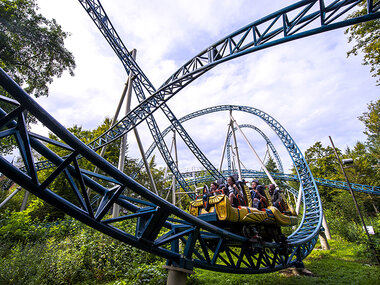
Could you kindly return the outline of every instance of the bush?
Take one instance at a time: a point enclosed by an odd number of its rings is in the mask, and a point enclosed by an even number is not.
[[[30,243],[26,245],[19,243],[8,249],[7,256],[0,258],[0,284],[47,284],[41,281],[43,281],[44,270],[46,269],[45,264],[40,258],[45,255],[45,246],[42,244],[34,243]]]
[[[346,216],[337,215],[334,211],[327,209],[325,212],[326,219],[328,223],[330,230],[331,234],[337,235],[347,241],[356,243],[359,247],[358,254],[362,256],[362,257],[371,258],[374,260],[374,256],[373,251],[369,242],[366,234],[361,223],[357,223],[352,216],[350,221]],[[376,217],[368,217],[364,220],[367,226],[373,226],[375,234],[370,236],[372,243],[372,247],[375,247],[378,252],[380,252],[380,213]],[[353,212],[352,215],[356,214],[356,217],[358,214]]]
[[[0,253],[0,284],[73,284],[87,282],[91,284],[116,280],[124,279],[131,284],[163,284],[166,279],[165,272],[161,268],[163,260],[155,256],[143,252],[94,230],[77,221],[68,219],[59,222],[34,225],[30,217],[25,212],[19,213],[12,213],[7,221],[0,229],[7,234],[1,235],[0,242],[1,246]],[[14,231],[19,225],[22,229],[18,235]],[[35,228],[42,233],[36,234],[32,233]],[[125,227],[131,229],[132,225],[125,223]]]
[[[10,213],[7,211],[3,213],[0,222],[0,235],[2,240],[29,242],[38,240],[46,234],[46,228],[39,225],[37,221],[34,221],[31,217],[30,213],[34,211],[39,208],[42,204],[41,200],[37,199],[31,202],[26,210],[21,212],[12,212]]]

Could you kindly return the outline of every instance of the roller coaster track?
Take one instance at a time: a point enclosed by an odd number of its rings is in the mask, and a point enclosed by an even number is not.
[[[246,112],[246,110],[254,110],[253,108],[234,105],[222,105],[218,106],[213,106],[196,111],[186,115],[178,120],[183,123],[201,116],[218,112],[228,111],[232,110]],[[298,181],[297,175],[281,173],[282,165],[281,161],[275,148],[267,136],[260,130],[256,127],[249,124],[242,124],[241,127],[246,127],[253,128],[261,134],[275,155],[277,163],[279,167],[280,173],[271,173],[273,177],[282,181]],[[317,185],[346,190],[350,190],[346,182],[313,177]],[[373,186],[354,183],[350,183],[353,191],[374,195],[380,195],[380,186]],[[266,178],[266,173],[253,170],[243,170],[243,177],[248,178]],[[213,178],[206,175],[203,180],[200,176],[204,174],[204,171],[196,172],[181,173],[185,179],[194,175],[199,177],[199,182],[209,181]],[[156,146],[154,142],[148,149],[144,155],[148,158],[153,152]],[[173,129],[170,125],[162,133],[163,138]],[[224,176],[232,175],[232,171],[230,169],[222,172]],[[141,169],[143,166],[143,161],[141,160],[138,165],[137,169]],[[188,181],[189,183],[193,184],[197,182],[197,179]],[[262,115],[262,112],[257,112],[258,117]],[[137,175],[137,171],[133,176],[134,177]]]
[[[244,237],[214,226],[195,217],[172,205],[147,189],[103,159],[94,151],[101,146],[111,142],[143,121],[179,91],[211,68],[222,62],[262,49],[282,43],[330,30],[373,19],[379,18],[379,4],[369,0],[369,13],[364,16],[346,20],[338,21],[339,16],[343,16],[361,1],[335,1],[325,6],[323,1],[302,1],[267,16],[245,27],[216,43],[187,63],[174,74],[156,91],[142,102],[107,132],[87,146],[68,131],[36,102],[0,68],[0,84],[13,99],[1,96],[0,100],[13,108],[8,113],[0,109],[0,138],[14,137],[16,141],[26,169],[25,173],[7,161],[4,157],[0,157],[0,171],[22,187],[71,216],[99,231],[135,247],[168,259],[169,264],[188,269],[196,267],[217,271],[240,273],[264,273],[299,264],[312,250],[317,240],[322,218],[322,207],[314,179],[302,154],[294,141],[284,128],[273,118],[267,114],[254,108],[238,106],[232,108],[250,113],[263,119],[277,134],[292,158],[303,194],[304,212],[299,226],[288,238],[288,246],[273,242],[251,243]],[[31,114],[63,142],[57,142],[29,132],[25,120],[26,112]],[[55,166],[48,178],[41,178],[37,174],[32,150],[51,161]],[[65,198],[48,187],[59,176],[63,176],[69,184]],[[80,157],[103,171],[104,174],[96,176],[96,181],[88,176],[88,172],[81,169],[78,161]],[[128,210],[128,214],[115,218],[108,218],[107,213],[115,202]],[[98,207],[94,208],[90,203],[87,187],[101,195],[102,199]],[[62,158],[45,146],[46,141],[69,152],[69,157]],[[320,20],[321,27],[301,31],[315,20]],[[142,198],[136,198],[122,195],[126,187]],[[298,15],[289,19],[290,12],[301,9]],[[260,25],[264,23],[270,24],[262,30]],[[145,81],[140,73],[135,75]],[[124,228],[127,220],[129,231]],[[132,226],[134,233],[129,232]],[[279,21],[283,24],[277,27]],[[181,241],[183,246],[179,247]]]
[[[214,179],[213,177],[208,175],[204,175],[204,172],[200,171],[201,172],[196,172],[182,173],[183,177],[187,178],[187,182],[190,184],[194,184],[208,182]],[[339,189],[350,191],[346,182],[339,181],[319,178],[313,178],[318,186],[324,186]],[[374,195],[380,195],[380,187],[378,186],[375,187],[373,186],[353,183],[349,183],[353,191]],[[242,170],[242,177],[246,179],[254,179],[265,178],[268,176],[263,172],[252,170]],[[298,182],[298,178],[297,175],[280,173],[275,173],[271,173],[273,178],[282,181],[291,181]],[[234,171],[226,170],[222,172],[226,176],[234,174]]]
[[[120,38],[99,1],[89,0],[79,0],[86,11],[120,59],[127,73],[135,78],[132,83],[135,93],[140,103],[146,99],[142,86],[148,91],[150,95],[154,94],[156,90],[153,85],[148,79],[141,69],[131,56],[129,52]],[[170,109],[164,102],[160,107],[168,119],[186,144],[201,164],[217,179],[222,177],[218,170],[214,167],[194,142]],[[164,160],[170,169],[175,175],[180,184],[185,191],[190,192],[190,190],[185,181],[182,177],[164,141],[161,136],[161,132],[152,114],[151,116],[147,117],[147,123],[156,144]]]
[[[241,128],[249,128],[254,130],[260,134],[265,140],[267,144],[271,150],[275,158],[279,172],[283,174],[283,168],[281,160],[274,146],[268,137],[258,128],[257,127],[250,124],[242,124],[238,126]],[[231,148],[227,147],[227,160],[228,170],[232,171],[231,170],[231,166],[230,149]],[[230,144],[231,137],[232,135],[232,130],[228,135],[227,142],[228,140],[228,147]],[[237,129],[236,127],[235,130]]]
[[[295,162],[304,194],[305,211],[300,225],[296,231],[288,237],[289,246],[285,249],[276,243],[251,244],[246,238],[216,227],[194,217],[170,204],[163,199],[155,195],[119,170],[98,155],[69,132],[53,118],[1,70],[0,75],[0,84],[15,100],[2,97],[2,101],[14,106],[14,110],[8,113],[1,111],[0,117],[1,137],[15,136],[27,170],[26,174],[1,157],[0,162],[0,171],[21,186],[59,209],[96,229],[131,245],[168,259],[172,265],[191,269],[194,266],[219,271],[241,273],[255,273],[272,271],[299,263],[310,253],[316,241],[321,224],[321,216],[322,208],[314,180],[300,151],[290,136],[270,115],[262,116],[280,137]],[[71,152],[67,159],[62,159],[43,144],[45,138],[28,133],[25,122],[25,109],[32,114],[64,143],[55,144]],[[115,185],[108,189],[100,181],[96,182],[80,169],[78,162],[79,155],[103,171],[110,181]],[[32,149],[53,162],[57,166],[44,181],[40,181],[35,168]],[[65,175],[74,198],[63,198],[47,187],[61,174]],[[118,218],[109,219],[105,216],[114,202],[131,212]],[[99,208],[93,208],[89,202],[90,198],[87,193],[87,187],[100,194],[102,198]],[[135,221],[135,235],[125,232],[120,226],[124,220]],[[138,199],[121,195],[126,187],[144,199]],[[178,246],[180,239],[184,245],[181,250]],[[248,107],[250,111],[263,112]]]
[[[96,149],[118,138],[142,122],[168,100],[197,78],[220,63],[225,62],[250,53],[305,37],[370,20],[380,18],[380,2],[368,1],[368,14],[354,18],[339,20],[348,15],[362,1],[346,0],[338,0],[326,5],[324,0],[303,0],[262,18],[240,29],[215,43],[194,57],[175,72],[159,89],[133,109],[122,119],[105,133],[89,144],[91,148]],[[138,73],[130,55],[127,51],[117,53],[120,59],[122,53],[127,57],[125,67],[129,66],[131,72]],[[143,86],[148,88],[142,73],[136,77],[143,82]]]

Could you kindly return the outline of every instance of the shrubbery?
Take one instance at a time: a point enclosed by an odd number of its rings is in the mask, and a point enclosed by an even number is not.
[[[30,217],[30,212],[40,204],[37,199],[23,212],[3,213],[0,224],[0,284],[67,284],[86,283],[90,284],[106,282],[114,280],[124,280],[122,284],[166,284],[166,272],[162,267],[164,260],[141,251],[107,236],[88,227],[75,220],[67,219],[53,223],[42,223]]]
[[[325,214],[328,225],[332,234],[347,241],[356,243],[358,247],[360,247],[359,253],[364,257],[374,260],[373,250],[371,248],[369,243],[368,238],[361,224],[356,222],[358,214],[356,211],[352,211],[350,216],[341,215],[330,209],[325,209]],[[367,226],[373,226],[375,234],[370,236],[373,244],[377,251],[380,252],[380,214],[374,217],[366,217],[365,222]]]

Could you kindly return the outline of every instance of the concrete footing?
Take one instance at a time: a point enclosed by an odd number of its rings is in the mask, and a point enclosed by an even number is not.
[[[167,285],[186,285],[187,276],[188,274],[192,274],[195,273],[191,270],[189,270],[177,267],[171,266],[164,266],[162,267],[168,270],[168,272]]]

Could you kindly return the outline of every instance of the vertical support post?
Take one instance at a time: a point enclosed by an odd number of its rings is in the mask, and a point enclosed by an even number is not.
[[[219,169],[220,173],[222,170],[223,160],[226,150],[228,146],[227,147],[228,139],[229,132],[230,130],[231,124],[228,124],[227,134],[226,137],[222,153]]]
[[[277,183],[276,183],[271,175],[267,169],[263,162],[258,155],[251,144],[250,143],[248,139],[243,132],[232,116],[232,111],[230,111],[230,113],[231,121],[235,122],[235,124],[240,133],[241,133],[247,144],[254,154],[261,165],[264,171],[268,177],[271,182],[277,187]]]
[[[367,0],[367,12],[368,14],[372,13],[373,7],[373,0]]]
[[[27,201],[30,193],[26,190],[25,189],[25,193],[24,198],[22,204],[20,208],[20,212],[25,210],[26,208]]]
[[[111,122],[111,126],[113,126],[116,122],[120,112],[120,110],[124,101],[126,93],[127,93],[129,86],[129,77],[126,82],[121,96],[113,118]],[[100,155],[102,157],[104,157],[104,153],[105,155],[107,145],[101,148]],[[94,173],[98,173],[98,167],[95,167],[94,172]],[[87,192],[89,196],[90,194],[90,188],[88,188]],[[133,51],[132,49],[132,54],[137,52],[136,51],[135,48]]]
[[[175,163],[178,169],[178,157],[176,141],[176,132],[177,131],[173,130],[173,146],[175,159]],[[175,175],[173,175],[172,186],[172,201],[173,205],[176,205],[176,182]]]
[[[0,208],[4,206],[11,198],[19,192],[22,188],[20,186],[12,192],[0,205]]]
[[[189,274],[193,274],[194,272],[190,270],[185,269],[172,266],[164,266],[164,268],[168,270],[168,272],[167,285],[186,285],[187,275]]]
[[[235,152],[237,160],[237,166],[239,178],[239,180],[242,180],[242,176],[240,163],[240,159],[238,149],[237,143],[236,136],[234,128],[234,121],[232,115],[232,110],[230,110],[230,126],[232,130],[232,132],[234,143]]]
[[[321,245],[321,246],[323,250],[330,250],[330,247],[327,239],[326,234],[324,231],[320,231],[319,234],[319,238]]]
[[[302,202],[302,185],[300,184],[298,196],[297,201],[296,207],[296,211],[297,215],[299,214],[301,202]]]
[[[158,195],[157,187],[156,187],[153,176],[150,170],[149,164],[145,156],[145,154],[141,140],[138,133],[137,128],[134,128],[133,130],[139,147],[140,153],[142,157],[145,166],[146,172],[147,170],[148,177],[150,181],[151,186],[154,192]]]
[[[114,117],[115,122],[117,119],[117,117],[125,96],[126,94],[126,107],[125,114],[127,114],[130,110],[131,101],[132,87],[132,77],[131,74],[128,78],[128,83],[126,92],[123,91],[123,93]],[[120,148],[118,165],[118,169],[123,172],[124,168],[127,139],[127,134],[124,134],[121,138],[120,144]],[[115,218],[119,216],[119,212],[120,206],[115,203],[114,202],[112,213],[112,217]],[[136,51],[134,48],[132,51],[132,56],[134,60],[136,57]]]
[[[327,240],[331,240],[331,235],[328,224],[327,225],[327,221],[324,213],[323,212],[323,216],[322,223],[323,227],[324,227]]]
[[[330,141],[334,150],[335,155],[342,171],[343,173],[348,186],[355,205],[359,216],[362,223],[363,227],[368,239],[370,247],[373,250],[374,256],[377,262],[377,264],[380,264],[379,256],[373,244],[369,234],[367,228],[360,210],[355,197],[354,193],[352,189],[348,178],[342,164],[333,142],[331,136],[329,136]]]

